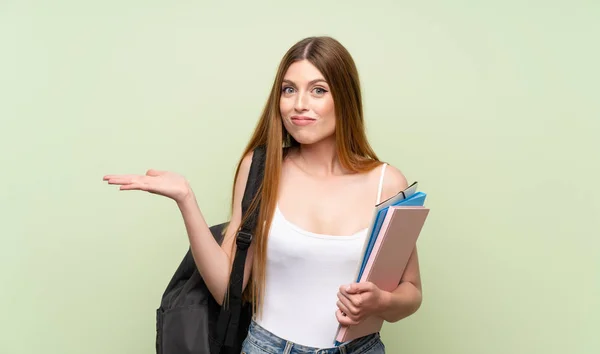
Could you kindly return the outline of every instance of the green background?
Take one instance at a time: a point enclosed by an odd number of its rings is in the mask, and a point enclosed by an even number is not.
[[[227,219],[234,166],[265,102],[281,55],[296,41],[308,35],[330,35],[340,40],[356,59],[363,86],[369,138],[380,157],[401,169],[410,181],[418,180],[432,210],[419,242],[425,302],[414,316],[384,328],[383,335],[389,353],[503,354],[508,353],[599,353],[600,319],[600,204],[597,194],[600,174],[599,31],[600,4],[593,1],[306,1],[298,2],[102,1],[0,1],[0,237],[1,354],[154,353],[155,310],[165,286],[188,246],[180,214],[172,200],[140,192],[120,192],[102,182],[104,173],[143,173],[150,167],[183,173],[191,182],[204,215],[211,224]]]

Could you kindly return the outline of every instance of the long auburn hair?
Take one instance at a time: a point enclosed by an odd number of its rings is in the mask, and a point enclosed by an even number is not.
[[[260,207],[253,239],[255,243],[251,276],[244,293],[244,299],[252,301],[252,310],[261,312],[264,294],[267,242],[272,219],[277,202],[281,170],[286,147],[301,145],[284,129],[280,112],[280,100],[284,75],[291,64],[297,61],[307,60],[315,66],[323,75],[330,87],[336,114],[335,140],[338,159],[343,167],[352,172],[366,172],[382,164],[368,142],[365,130],[360,82],[356,66],[349,52],[335,39],[325,36],[320,37],[308,37],[299,41],[286,52],[281,61],[268,98],[256,127],[237,165],[234,182],[237,178],[242,160],[258,146],[266,146],[266,156],[263,182],[257,194],[260,199]],[[251,211],[257,204],[256,200],[250,206]],[[233,211],[233,190],[231,199]],[[235,237],[235,233],[226,233]]]

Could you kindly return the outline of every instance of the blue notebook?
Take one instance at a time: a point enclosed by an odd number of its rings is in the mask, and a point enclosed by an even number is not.
[[[388,210],[389,206],[424,206],[426,195],[425,193],[416,191],[417,183],[416,181],[404,191],[393,197],[379,204],[376,208],[373,222],[369,230],[363,251],[363,255],[359,263],[360,265],[356,277],[356,281],[359,282],[375,243]]]

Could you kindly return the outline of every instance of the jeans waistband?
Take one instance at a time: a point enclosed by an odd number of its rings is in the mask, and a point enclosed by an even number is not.
[[[371,334],[346,343],[341,344],[338,346],[332,346],[328,348],[317,348],[306,346],[283,339],[274,334],[252,321],[249,330],[249,334],[247,340],[254,342],[254,344],[260,347],[266,346],[280,351],[286,353],[293,351],[296,352],[309,352],[323,354],[335,354],[360,353],[377,344],[381,341],[379,333]]]

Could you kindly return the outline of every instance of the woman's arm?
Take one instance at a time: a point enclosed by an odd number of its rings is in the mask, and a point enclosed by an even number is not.
[[[221,246],[215,241],[201,213],[193,193],[190,191],[188,197],[178,204],[183,217],[195,262],[210,292],[218,303],[222,304],[228,284],[232,261],[236,246],[235,241],[236,234],[241,222],[241,204],[245,189],[252,160],[252,152],[242,160],[238,176],[235,182],[232,218],[229,223],[226,234]],[[248,250],[244,272],[243,289],[245,289],[250,275],[254,250],[254,243],[252,243]]]
[[[380,316],[388,322],[396,322],[415,313],[422,303],[422,289],[417,251],[416,246],[409,259],[400,283],[398,287],[392,292],[382,291],[378,312]],[[396,168],[389,165],[387,171],[384,181],[382,201],[407,188],[408,184],[404,175]]]
[[[389,322],[396,322],[415,313],[419,308],[422,302],[422,292],[419,268],[418,260],[417,249],[415,248],[409,259],[408,263],[399,286],[393,292],[382,291],[378,312],[380,317]]]
[[[343,325],[354,325],[361,322],[365,318],[372,315],[378,316],[389,322],[396,322],[416,312],[422,303],[421,283],[417,252],[416,247],[409,259],[399,285],[395,290],[390,292],[382,290],[370,282],[354,283],[341,286],[338,295],[336,318]],[[386,171],[382,193],[382,200],[386,200],[401,191],[407,188],[408,184],[403,174],[397,169],[389,165]]]
[[[228,226],[226,234],[221,246],[215,240],[201,212],[194,194],[185,178],[175,173],[150,169],[145,175],[107,175],[102,179],[113,185],[119,185],[121,190],[138,190],[164,196],[174,200],[177,204],[182,215],[189,239],[191,251],[198,269],[212,295],[218,303],[222,303],[228,284],[232,261],[232,255],[235,250],[235,236],[241,221],[241,205],[252,160],[252,152],[243,158],[235,183],[232,218]],[[248,250],[243,283],[243,288],[245,288],[250,275],[254,247],[252,243]]]

